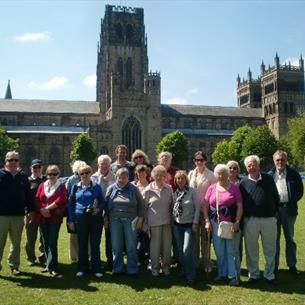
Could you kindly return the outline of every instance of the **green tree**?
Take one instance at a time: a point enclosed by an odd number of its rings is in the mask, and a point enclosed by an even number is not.
[[[305,145],[305,113],[300,113],[297,117],[289,119],[288,122],[288,131],[284,138],[288,144],[291,152],[292,159],[290,159],[290,163],[297,168],[304,168]]]
[[[187,140],[183,133],[179,131],[174,131],[164,136],[158,144],[157,143],[156,150],[157,154],[161,153],[163,151],[168,151],[172,153],[173,157],[173,158],[172,162],[174,166],[181,167],[183,161],[186,161],[188,157],[188,145]]]
[[[8,136],[2,128],[0,128],[0,154],[1,162],[4,161],[6,153],[9,151],[17,150],[19,148],[20,142],[19,144],[19,139],[14,139]]]
[[[95,148],[91,137],[86,133],[82,133],[73,141],[72,146],[70,153],[70,160],[71,164],[77,160],[81,160],[87,162],[85,163],[91,164],[96,157],[97,157],[97,153],[96,148]]]
[[[231,155],[230,157],[229,150],[230,142],[226,140],[224,140],[222,141],[217,143],[216,147],[213,153],[212,154],[212,160],[214,164],[219,164],[221,163],[226,164],[230,159],[231,161]]]
[[[243,143],[242,147],[241,156],[244,158],[249,155],[255,154],[259,156],[261,161],[260,165],[263,170],[267,170],[274,164],[272,159],[273,153],[279,148],[279,143],[266,125],[262,125],[254,129],[248,134]]]

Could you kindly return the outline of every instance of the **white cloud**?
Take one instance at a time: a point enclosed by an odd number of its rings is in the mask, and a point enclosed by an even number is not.
[[[54,77],[48,81],[43,83],[31,82],[26,86],[31,89],[48,90],[53,90],[65,88],[67,87],[70,81],[69,79],[63,76],[56,76]]]
[[[287,64],[288,66],[289,62],[290,62],[292,66],[299,66],[299,58],[293,57],[289,57],[285,59],[282,64],[284,64],[282,65]]]
[[[36,33],[24,33],[23,35],[17,36],[15,38],[16,41],[21,42],[28,42],[39,41],[43,41],[50,40],[51,38],[51,33],[49,32],[40,32]]]
[[[188,104],[188,102],[185,98],[179,97],[174,97],[172,98],[167,99],[163,102],[166,104],[178,104],[182,105],[184,104]]]
[[[90,88],[94,88],[96,85],[96,74],[92,74],[87,76],[83,79],[83,83],[86,87]]]
[[[194,95],[198,93],[199,91],[199,89],[197,88],[193,88],[187,91],[188,96],[189,95]]]

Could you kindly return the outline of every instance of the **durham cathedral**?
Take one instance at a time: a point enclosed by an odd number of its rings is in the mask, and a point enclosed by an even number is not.
[[[260,77],[253,79],[250,69],[246,78],[237,77],[237,107],[181,105],[169,105],[161,104],[161,75],[157,72],[149,72],[146,35],[144,21],[144,12],[142,8],[135,8],[107,5],[101,24],[100,41],[98,48],[97,63],[96,101],[35,100],[13,99],[9,83],[4,99],[0,99],[0,124],[9,136],[20,139],[20,150],[23,166],[27,168],[32,158],[41,158],[45,164],[59,164],[63,175],[71,175],[69,156],[73,140],[81,133],[90,133],[99,154],[108,154],[114,158],[114,148],[119,144],[124,144],[128,147],[129,155],[137,148],[144,150],[154,161],[156,145],[165,134],[179,129],[187,137],[190,150],[190,158],[195,150],[203,150],[210,156],[218,142],[231,136],[236,129],[245,124],[252,126],[267,124],[278,139],[286,131],[288,118],[295,116],[299,109],[304,108],[304,62],[301,55],[298,67],[290,64],[281,65],[277,53],[272,65],[266,66],[262,61]]]

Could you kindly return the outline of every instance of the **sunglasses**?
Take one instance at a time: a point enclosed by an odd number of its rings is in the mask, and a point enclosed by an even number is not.
[[[18,162],[20,160],[18,159],[9,159],[5,161],[9,162]]]
[[[58,176],[58,173],[48,173],[47,176]]]
[[[142,156],[138,156],[134,157],[134,159],[142,159],[144,157]]]
[[[81,175],[79,176],[88,175],[90,174],[90,172],[83,172],[79,174]]]
[[[40,169],[42,167],[38,165],[31,167],[34,169]]]
[[[196,159],[193,161],[198,162],[204,162],[204,159]]]

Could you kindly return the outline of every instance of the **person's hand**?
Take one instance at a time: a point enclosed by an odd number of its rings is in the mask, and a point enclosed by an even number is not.
[[[68,226],[69,226],[69,230],[72,232],[75,232],[75,224],[73,223],[69,223]]]
[[[205,221],[205,228],[207,232],[210,232],[212,230],[211,226],[210,221]]]
[[[26,215],[28,223],[30,224],[34,222],[35,220],[35,216],[36,216],[35,212],[31,212]]]
[[[237,222],[233,223],[233,224],[232,228],[233,232],[238,232],[240,230],[239,223],[240,222]]]
[[[195,234],[198,230],[198,224],[193,223],[192,225],[192,229]]]
[[[141,230],[143,225],[143,219],[141,218],[139,218],[136,223],[135,229],[137,230]]]
[[[41,207],[40,212],[44,218],[49,218],[50,216],[50,211],[46,208],[42,208]]]

